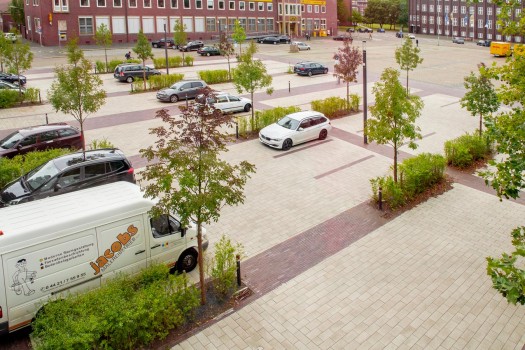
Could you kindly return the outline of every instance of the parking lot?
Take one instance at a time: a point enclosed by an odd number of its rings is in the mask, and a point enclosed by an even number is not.
[[[235,163],[246,160],[256,165],[257,170],[246,186],[246,200],[242,206],[224,208],[219,221],[207,226],[212,245],[223,233],[244,245],[247,254],[243,278],[256,292],[247,305],[176,346],[181,349],[316,349],[320,348],[343,349],[393,348],[408,349],[521,349],[525,341],[525,308],[510,305],[491,288],[491,281],[485,274],[485,256],[499,254],[510,247],[509,233],[513,227],[524,224],[525,208],[522,202],[499,201],[494,195],[458,181],[452,190],[390,220],[384,220],[367,205],[371,194],[369,179],[388,173],[393,157],[389,148],[362,144],[363,114],[359,113],[332,121],[333,130],[325,141],[315,141],[295,147],[287,152],[272,149],[252,140],[232,144],[223,158]],[[425,107],[418,122],[423,138],[415,152],[404,147],[400,150],[414,155],[423,152],[442,153],[445,141],[475,130],[479,120],[460,107],[459,99],[464,93],[463,78],[480,63],[502,62],[490,56],[487,48],[468,41],[463,45],[453,44],[451,39],[417,36],[424,63],[409,75],[410,90],[422,97]],[[289,54],[288,45],[260,45],[258,54],[273,77],[274,94],[257,93],[254,99],[255,110],[295,105],[307,111],[312,100],[334,96],[345,97],[346,86],[333,77],[333,55],[341,44],[326,38],[312,38],[310,51]],[[176,114],[181,103],[158,103],[153,92],[129,95],[130,85],[117,82],[110,73],[102,77],[108,96],[105,106],[86,121],[87,140],[106,138],[126,153],[138,169],[146,164],[139,156],[139,150],[154,143],[147,130],[160,124],[154,117],[156,109],[165,108]],[[354,33],[353,45],[366,48],[367,55],[368,104],[373,104],[372,86],[385,67],[395,67],[394,49],[402,43],[392,32],[374,33],[371,40],[366,33]],[[44,123],[46,113],[50,122],[71,121],[71,117],[54,112],[49,104],[0,111],[0,137],[15,128]],[[44,94],[53,80],[53,64],[64,61],[61,50],[35,47],[35,67],[27,73],[29,87],[39,87]],[[196,57],[194,66],[169,70],[184,73],[186,78],[196,78],[198,70],[228,68],[223,57]],[[304,77],[288,74],[288,67],[305,60],[313,60],[329,67],[329,74]],[[261,263],[270,256],[278,273],[270,276]],[[90,48],[85,55],[90,59],[103,59],[103,51]],[[350,85],[351,93],[363,94],[361,71],[357,83]],[[231,84],[221,84],[212,88],[237,94]],[[110,50],[112,57],[123,57],[128,48]],[[164,56],[163,49],[153,49],[157,56]],[[314,258],[319,250],[326,252],[322,258]],[[405,72],[401,72],[401,83],[405,83]],[[261,288],[261,281],[273,288]],[[361,232],[358,238],[352,239],[355,232]]]

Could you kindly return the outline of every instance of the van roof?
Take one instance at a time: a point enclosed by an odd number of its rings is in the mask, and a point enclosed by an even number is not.
[[[121,181],[109,184],[35,201],[7,207],[0,209],[0,255],[32,245],[48,241],[72,233],[78,232],[143,213],[151,209],[154,204],[154,200],[145,198],[139,186],[125,181]]]

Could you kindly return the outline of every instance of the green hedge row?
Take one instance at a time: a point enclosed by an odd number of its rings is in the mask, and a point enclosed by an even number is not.
[[[370,180],[372,191],[372,199],[377,203],[379,199],[379,188],[382,187],[382,199],[392,210],[402,206],[411,200],[418,194],[423,192],[443,180],[446,166],[446,161],[444,157],[438,154],[423,153],[419,155],[405,160],[399,165],[399,178],[397,184],[391,176],[378,177]]]
[[[347,107],[347,100],[343,98],[337,97],[331,97],[321,100],[315,100],[311,102],[311,109],[320,112],[324,114],[329,118],[339,117],[340,116],[345,115],[353,111],[358,111],[360,98],[357,94],[349,94],[350,106]]]
[[[175,83],[183,79],[185,74],[170,74],[168,75],[158,75],[150,76],[147,80],[147,90],[158,90],[169,87]],[[143,92],[144,90],[143,79],[138,78],[133,81],[133,92]]]
[[[23,94],[20,94],[18,90],[4,89],[0,89],[0,108],[9,108],[14,106],[18,103],[26,102],[31,103],[35,103],[40,102],[40,90],[37,88],[27,88]]]
[[[492,152],[491,143],[486,137],[479,137],[478,133],[470,134],[467,133],[453,140],[446,141],[444,147],[447,163],[452,166],[460,168],[464,168],[468,167],[478,160],[485,159],[490,156],[491,152]]]
[[[257,111],[255,114],[254,123],[252,124],[251,116],[246,116],[238,117],[237,120],[239,128],[239,135],[245,136],[250,132],[257,132],[266,126],[276,122],[285,116],[285,115],[301,111],[300,107],[294,106],[288,107],[278,107],[271,109],[263,111]]]
[[[198,75],[200,79],[204,80],[207,84],[211,84],[228,82],[229,81],[229,77],[228,70],[222,69],[218,70],[206,70],[197,72]]]

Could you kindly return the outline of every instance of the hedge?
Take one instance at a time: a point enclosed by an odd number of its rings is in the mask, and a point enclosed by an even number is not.
[[[492,151],[490,142],[485,136],[479,137],[478,133],[470,134],[467,133],[455,139],[446,141],[444,147],[447,163],[452,166],[460,168],[464,168],[468,167],[478,160],[488,158]]]
[[[250,132],[257,132],[266,126],[276,122],[285,116],[285,115],[301,111],[300,107],[294,106],[288,107],[278,107],[270,109],[263,111],[257,111],[255,114],[255,125],[252,125],[251,116],[242,116],[237,118],[239,129],[239,135],[246,136]]]
[[[229,75],[228,70],[222,69],[218,70],[206,70],[197,72],[198,75],[200,79],[204,80],[207,84],[211,84],[228,82],[229,80]]]

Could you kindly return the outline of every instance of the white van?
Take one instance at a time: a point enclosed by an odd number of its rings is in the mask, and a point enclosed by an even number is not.
[[[0,209],[0,334],[10,332],[29,325],[43,303],[69,293],[77,293],[98,287],[107,279],[119,272],[134,273],[154,262],[167,264],[173,269],[191,271],[197,265],[197,240],[196,225],[183,229],[178,219],[170,214],[152,220],[148,213],[154,204],[154,200],[146,199],[138,186],[128,182],[122,181],[106,185],[14,206]],[[203,249],[207,248],[208,242],[203,229]]]

